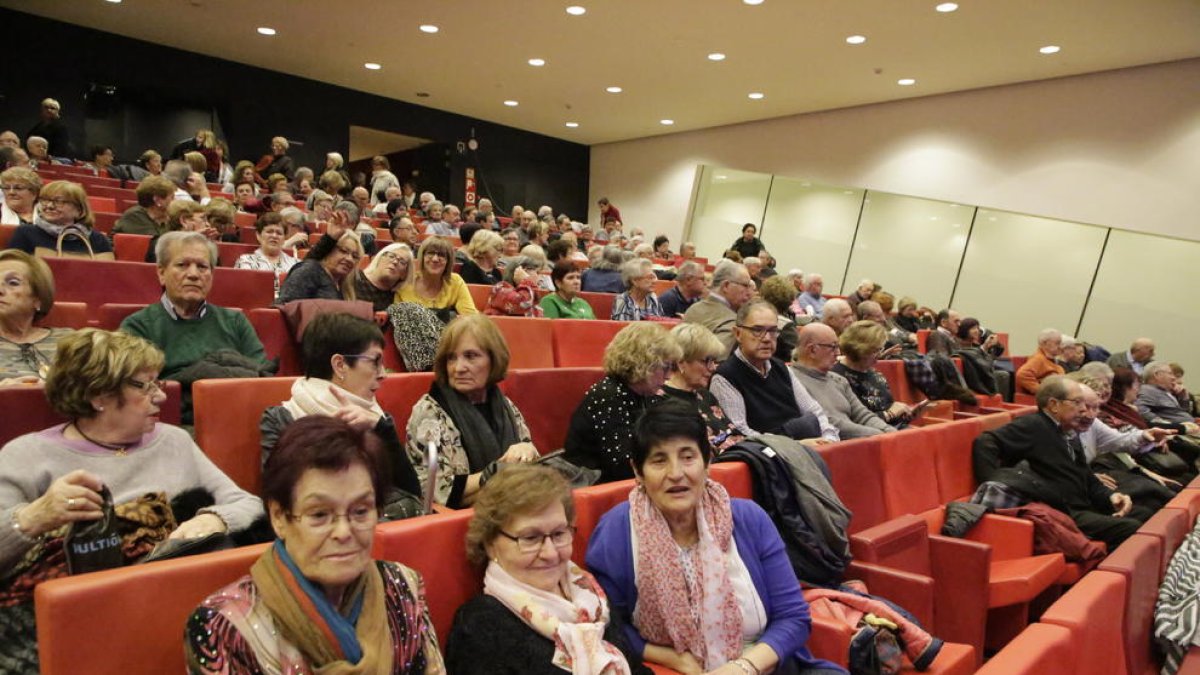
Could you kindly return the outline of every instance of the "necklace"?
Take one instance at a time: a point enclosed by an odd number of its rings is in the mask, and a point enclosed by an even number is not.
[[[114,444],[106,443],[93,439],[83,432],[76,422],[72,421],[72,425],[76,430],[84,439],[93,444],[114,452],[118,456],[126,456],[129,448],[137,444],[137,442],[121,444]]]

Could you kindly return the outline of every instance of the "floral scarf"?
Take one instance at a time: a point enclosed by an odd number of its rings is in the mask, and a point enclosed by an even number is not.
[[[734,544],[732,534],[733,526],[729,495],[723,486],[708,479],[696,515],[700,541],[690,549],[682,550],[673,538],[667,521],[640,485],[629,494],[631,522],[638,544],[636,568],[638,599],[633,616],[633,624],[649,642],[670,647],[678,652],[689,652],[703,663],[706,670],[712,670],[739,656],[742,650],[742,615],[726,568],[726,555]],[[684,557],[691,563],[685,566]]]
[[[564,591],[570,594],[569,600],[560,595],[536,589],[513,578],[499,564],[492,562],[487,567],[484,580],[484,593],[497,599],[540,635],[554,641],[555,649],[552,664],[575,675],[630,675],[631,669],[624,655],[603,637],[609,618],[609,610],[605,594],[593,577],[569,561]]]

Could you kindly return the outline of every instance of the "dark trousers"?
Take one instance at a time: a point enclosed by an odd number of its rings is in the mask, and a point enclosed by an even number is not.
[[[1126,539],[1138,530],[1141,525],[1153,514],[1150,510],[1139,506],[1134,506],[1126,517],[1117,517],[1092,511],[1075,511],[1071,513],[1072,518],[1081,531],[1090,539],[1102,541],[1107,545],[1109,552],[1113,551]]]

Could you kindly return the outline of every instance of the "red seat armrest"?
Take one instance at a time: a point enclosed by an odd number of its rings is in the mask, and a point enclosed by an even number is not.
[[[934,600],[934,633],[946,641],[975,646],[977,662],[982,658],[987,614],[989,571],[994,551],[985,544],[938,535],[930,535],[930,551],[932,574],[938,585]]]
[[[811,616],[812,628],[807,645],[811,653],[815,656],[837,664],[845,668],[849,665],[848,655],[850,643],[853,636],[853,631],[850,627],[829,618],[821,616]]]
[[[847,571],[846,578],[863,580],[869,593],[883,597],[903,608],[911,614],[924,626],[931,627],[934,621],[934,580],[928,576],[910,573],[870,563],[852,562]]]

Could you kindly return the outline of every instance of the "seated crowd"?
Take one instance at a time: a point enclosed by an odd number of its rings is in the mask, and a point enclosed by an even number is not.
[[[1197,402],[1183,385],[1181,367],[1155,359],[1154,341],[1141,337],[1115,355],[1047,328],[1029,359],[1011,359],[996,333],[951,308],[935,312],[864,279],[847,298],[825,296],[820,273],[780,273],[750,224],[710,272],[689,243],[676,256],[666,237],[626,231],[615,206],[601,198],[602,230],[557,217],[550,207],[512,210],[513,226],[503,230],[489,199],[463,211],[397,178],[379,156],[365,184],[352,186],[340,154],[330,152],[321,175],[293,165],[285,138],[272,138],[270,167],[230,166],[211,132],[203,130],[169,154],[143,154],[136,203],[115,223],[114,233],[150,235],[161,299],[125,317],[117,331],[41,327],[54,306],[55,284],[42,253],[111,253],[79,183],[42,180],[27,164],[54,161],[3,154],[4,223],[18,225],[0,264],[0,387],[42,384],[51,407],[70,421],[12,440],[0,453],[0,554],[10,571],[0,580],[0,667],[36,671],[35,585],[70,573],[64,542],[73,525],[149,511],[159,515],[123,537],[119,565],[136,562],[173,541],[224,535],[237,544],[272,541],[243,579],[214,592],[191,614],[183,644],[190,672],[550,673],[646,673],[650,662],[684,673],[845,673],[809,650],[810,615],[785,538],[761,505],[731,495],[707,475],[710,463],[750,445],[788,448],[839,509],[819,447],[917,426],[934,399],[974,407],[1024,400],[1038,410],[978,436],[973,455],[979,502],[994,506],[1040,502],[1065,514],[1083,535],[1114,549],[1196,475],[1200,449]],[[255,213],[258,248],[237,258],[236,267],[273,272],[275,304],[302,315],[296,331],[303,371],[284,400],[261,411],[262,499],[237,487],[181,429],[158,420],[169,379],[181,383],[183,424],[192,424],[191,385],[202,378],[270,376],[276,368],[244,312],[209,303],[220,242],[233,234],[233,211]],[[594,319],[586,293],[613,293],[610,319],[628,322],[603,349],[603,374],[571,412],[563,448],[535,447],[527,417],[558,412],[520,409],[501,389],[515,349],[551,349],[550,345],[510,345],[489,315]],[[371,557],[376,524],[423,514],[423,499],[448,509],[474,508],[465,547],[482,571],[483,594],[460,607],[442,651],[415,570]],[[385,377],[385,342],[422,339],[427,353],[403,353],[434,373],[428,390],[409,411],[386,411],[375,397]],[[586,547],[586,566],[571,562],[576,520],[571,486],[629,480],[637,486],[601,519]],[[878,366],[899,359],[908,383],[927,398],[920,404],[901,401]],[[114,174],[111,149],[92,154],[97,175]],[[476,304],[470,284],[489,285],[487,305]],[[328,301],[307,318],[293,301]],[[205,182],[220,183],[234,198],[211,197]],[[180,497],[196,491],[207,497],[202,507]],[[378,214],[388,218],[387,238],[374,225]]]

